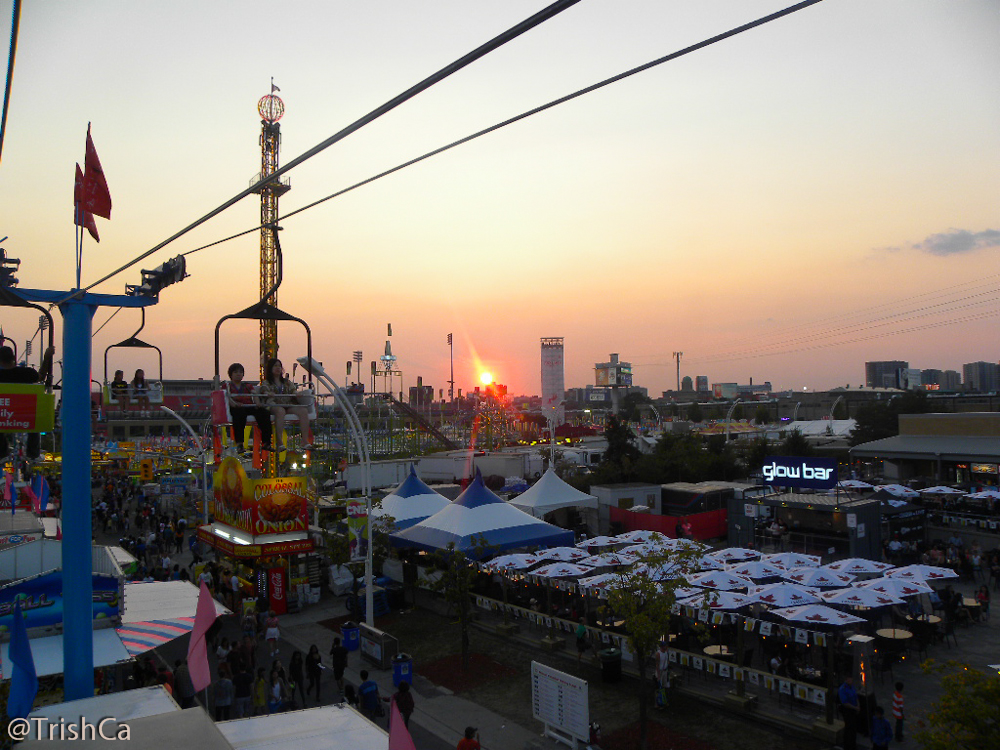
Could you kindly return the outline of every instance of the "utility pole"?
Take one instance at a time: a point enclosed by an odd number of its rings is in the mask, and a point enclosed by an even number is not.
[[[680,362],[683,355],[683,352],[676,351],[672,353],[676,361],[676,375],[677,381],[676,388],[678,392],[681,390],[679,370],[680,366]]]
[[[450,373],[451,377],[449,381],[449,400],[451,405],[454,406],[454,376],[453,353],[453,333],[447,333],[447,341],[450,351]]]

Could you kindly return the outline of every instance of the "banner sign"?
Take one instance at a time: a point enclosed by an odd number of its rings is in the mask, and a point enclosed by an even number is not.
[[[836,487],[838,479],[836,459],[811,457],[811,458],[780,456],[767,456],[761,470],[766,484],[798,488],[829,489]]]
[[[283,567],[275,567],[268,570],[267,576],[268,586],[268,597],[270,609],[274,611],[278,616],[287,612],[287,586],[286,569]]]
[[[367,555],[368,540],[367,535],[367,504],[365,500],[354,499],[347,502],[347,508],[350,558],[352,562],[365,560]]]
[[[246,559],[252,559],[272,557],[304,553],[314,551],[315,545],[311,539],[292,540],[272,543],[241,545],[216,535],[206,528],[198,528],[197,536],[199,540],[217,549],[226,556],[233,558]]]
[[[213,481],[215,517],[218,521],[247,532],[254,536],[307,530],[309,521],[306,481],[305,477],[287,477],[249,480],[239,460],[234,457],[227,457],[220,464]]]
[[[40,576],[18,582],[0,589],[0,633],[10,633],[15,601],[20,602],[26,628],[50,627],[61,624],[63,620],[62,571],[51,571]],[[117,577],[93,574],[93,616],[94,620],[120,617],[120,584]]]
[[[0,395],[0,432],[43,432],[52,431],[54,424],[55,402],[55,394],[45,394],[44,384],[18,384],[4,383]]]

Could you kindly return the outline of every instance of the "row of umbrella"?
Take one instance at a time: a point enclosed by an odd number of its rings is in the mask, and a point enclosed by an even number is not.
[[[873,485],[859,480],[849,479],[838,482],[839,488],[862,490],[874,490],[883,491],[901,498],[914,498],[924,495],[940,495],[963,496],[974,499],[983,499],[1000,500],[1000,491],[994,490],[988,490],[972,493],[946,486],[938,486],[930,487],[917,491],[899,484]]]

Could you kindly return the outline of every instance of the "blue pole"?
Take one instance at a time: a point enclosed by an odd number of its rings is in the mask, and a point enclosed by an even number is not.
[[[93,615],[91,485],[91,401],[90,395],[92,318],[97,306],[78,300],[72,300],[60,305],[63,316],[63,381],[61,418],[63,430],[62,481],[62,511],[63,529],[62,552],[64,668],[64,696],[67,701],[94,696]]]

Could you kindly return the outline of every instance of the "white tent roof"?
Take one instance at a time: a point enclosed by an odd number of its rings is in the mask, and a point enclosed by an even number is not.
[[[199,593],[199,589],[189,581],[136,582],[128,583],[124,586],[124,610],[122,618],[123,624],[172,619],[183,617],[195,617]],[[216,615],[230,614],[229,610],[215,600]]]
[[[39,638],[32,638],[29,642],[36,671],[38,677],[63,674],[64,661],[63,654],[63,634]],[[93,655],[95,668],[131,661],[132,657],[113,628],[107,628],[93,631]],[[9,641],[0,645],[0,663],[3,667],[2,679],[10,679],[12,666],[8,655]]]
[[[532,487],[522,494],[510,501],[510,504],[536,517],[542,517],[547,513],[565,507],[576,507],[597,508],[598,502],[596,497],[582,492],[574,488],[562,480],[551,467]]]
[[[329,750],[333,748],[350,748],[354,750],[385,750],[388,740],[386,731],[369,721],[353,708],[334,705],[285,713],[221,722],[216,725],[235,750],[281,750],[291,747],[301,750]]]
[[[400,530],[407,528],[433,515],[448,505],[450,501],[429,487],[417,476],[415,469],[411,464],[409,475],[394,491],[382,499],[380,506],[372,509],[372,516],[377,519],[386,516],[393,517],[395,529]]]
[[[115,717],[115,725],[148,716],[179,712],[180,708],[163,686],[156,686],[132,689],[41,707],[32,711],[30,715],[31,719],[44,718],[53,723],[63,720],[67,723],[78,724],[81,718],[94,723],[93,717]],[[32,724],[31,738],[38,738],[37,724]],[[107,727],[105,734],[110,735],[116,734],[117,730]]]

